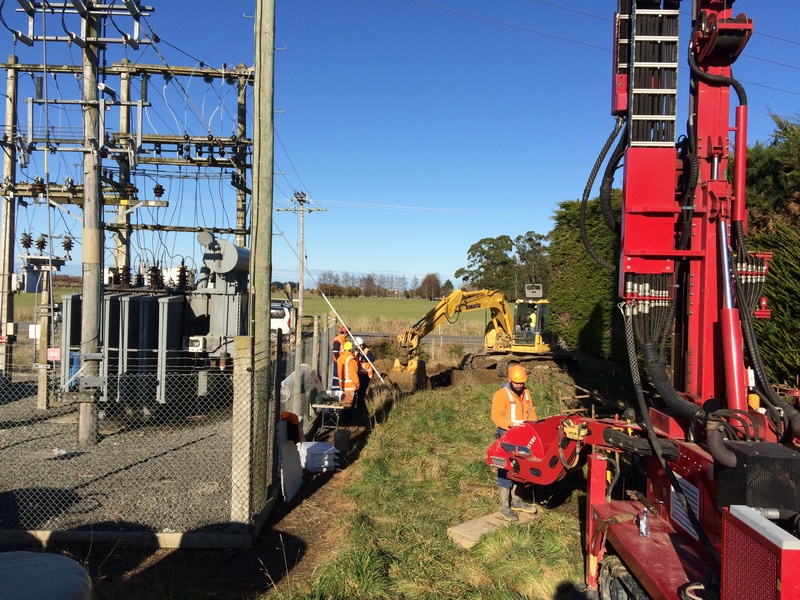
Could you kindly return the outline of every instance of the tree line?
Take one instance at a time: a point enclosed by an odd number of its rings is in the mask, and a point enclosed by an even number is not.
[[[432,300],[440,298],[451,293],[454,289],[453,283],[449,279],[442,283],[439,274],[431,273],[424,276],[421,283],[417,277],[413,277],[410,284],[405,276],[387,275],[374,273],[358,276],[348,272],[338,273],[331,271],[326,271],[317,276],[317,286],[309,291],[323,294],[330,298],[353,298],[357,297],[376,298],[418,298]],[[297,282],[281,282],[275,281],[272,285],[272,291],[281,292],[288,283],[293,291],[297,289]]]

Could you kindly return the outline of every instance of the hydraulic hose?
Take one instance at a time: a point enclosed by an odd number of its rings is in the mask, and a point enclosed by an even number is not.
[[[637,437],[628,435],[618,430],[608,428],[602,432],[604,441],[610,445],[630,453],[636,454],[640,456],[653,456],[655,454],[649,441],[645,438]],[[663,457],[668,461],[676,461],[679,457],[678,447],[672,442],[666,439],[659,439],[658,441]]]
[[[707,73],[701,70],[697,64],[691,41],[688,56],[688,61],[691,73],[699,79],[711,84],[726,85],[731,87],[735,90],[740,106],[747,106],[747,98],[745,89],[737,80],[732,77]],[[691,38],[694,39],[694,33]]]
[[[705,413],[701,407],[681,397],[673,387],[665,368],[659,357],[655,341],[642,342],[641,347],[647,370],[656,390],[669,408],[679,415],[691,419],[697,419],[705,421],[706,417]]]
[[[725,435],[721,422],[709,422],[707,425],[707,440],[709,452],[717,462],[726,467],[735,468],[738,463],[738,459],[735,453],[727,448],[724,443]]]
[[[620,235],[621,231],[620,225],[615,216],[611,204],[611,198],[614,180],[616,171],[623,156],[625,148],[627,144],[627,127],[620,137],[616,147],[609,158],[600,187],[599,192],[600,209],[605,223],[610,230],[618,236]]]
[[[694,512],[690,508],[684,492],[683,487],[664,457],[659,440],[656,434],[649,415],[640,383],[635,386],[638,404],[647,435],[660,465],[667,477],[683,510],[700,540],[716,563],[721,565],[721,558],[708,537]],[[623,318],[625,323],[626,337],[629,359],[635,383],[639,381],[634,339],[631,322],[630,312],[625,312],[625,305],[621,303],[620,308],[623,312]],[[649,342],[649,352],[651,358],[658,359],[654,343]],[[665,387],[672,389],[672,395],[678,396],[667,379]],[[687,401],[680,399],[688,404],[692,404]],[[662,364],[660,370],[664,369]]]
[[[748,309],[740,311],[744,338],[750,359],[758,381],[761,385],[761,391],[759,395],[770,408],[774,409],[780,406],[784,409],[783,424],[788,425],[791,432],[795,437],[800,437],[800,413],[792,405],[781,400],[771,387],[766,373],[766,369],[762,359],[756,338],[752,315]],[[734,279],[734,285],[739,305],[743,306],[744,293],[738,269],[733,269]],[[775,424],[778,431],[777,422]]]
[[[621,117],[617,117],[614,129],[608,138],[603,148],[597,158],[584,190],[581,203],[580,212],[580,232],[582,241],[587,251],[596,263],[610,271],[615,272],[617,268],[613,264],[599,256],[592,246],[587,237],[585,223],[586,209],[588,202],[589,196],[598,172],[614,140],[622,128],[624,121]]]
[[[694,194],[699,178],[699,161],[696,153],[688,150],[684,157],[684,162],[688,164],[688,178],[682,202],[681,229],[677,245],[677,250],[687,250],[691,238],[692,222],[694,211]],[[659,356],[662,363],[666,361],[666,348],[667,338],[677,311],[677,304],[673,301],[670,306],[670,311],[660,336]]]

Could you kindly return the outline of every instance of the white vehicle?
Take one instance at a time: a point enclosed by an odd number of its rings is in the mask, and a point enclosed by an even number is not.
[[[293,305],[284,301],[272,301],[270,308],[271,317],[270,326],[270,330],[280,330],[283,335],[287,335],[293,332],[295,310]]]

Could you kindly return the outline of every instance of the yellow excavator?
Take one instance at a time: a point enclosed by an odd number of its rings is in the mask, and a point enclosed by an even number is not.
[[[461,366],[469,368],[497,368],[502,376],[510,363],[528,363],[534,361],[545,361],[552,358],[552,351],[549,342],[549,333],[546,328],[549,301],[542,298],[542,285],[530,284],[526,286],[526,298],[510,303],[501,291],[493,289],[470,291],[457,290],[445,297],[418,321],[399,335],[400,357],[396,359],[392,371],[396,373],[413,373],[417,371],[419,359],[417,352],[422,339],[442,323],[454,323],[462,312],[489,309],[490,318],[485,331],[483,351],[466,357]]]

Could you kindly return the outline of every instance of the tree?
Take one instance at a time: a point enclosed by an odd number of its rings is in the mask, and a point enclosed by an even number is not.
[[[510,298],[514,298],[517,285],[517,275],[516,262],[512,254],[514,247],[511,238],[505,234],[495,238],[484,238],[471,246],[468,251],[468,267],[458,269],[454,275],[478,288],[499,289]]]
[[[797,226],[800,221],[800,121],[772,115],[776,128],[769,145],[758,143],[748,150],[747,169],[747,199],[750,212],[750,237],[748,244],[748,251],[768,251],[774,253],[765,281],[764,296],[768,299],[772,314],[769,320],[756,319],[754,323],[764,364],[771,380],[777,383],[795,383],[800,369],[800,309],[796,300],[800,294],[800,233]]]
[[[375,274],[370,274],[361,278],[360,284],[361,288],[362,295],[368,297],[377,297],[377,289],[376,278]]]
[[[451,294],[454,290],[454,286],[451,280],[447,279],[442,285],[441,290],[441,295],[445,297]]]
[[[566,201],[559,204],[555,217],[556,225],[549,235],[549,259],[552,272],[549,281],[550,318],[548,326],[566,347],[605,357],[613,356],[619,360],[624,360],[624,332],[620,331],[618,312],[615,307],[616,301],[616,274],[599,267],[588,254],[581,240],[579,221],[580,201]],[[593,199],[587,204],[587,236],[598,254],[613,263],[618,253],[617,237],[606,226],[600,213],[599,200]],[[620,190],[614,190],[612,197],[612,206],[619,210],[621,203]]]
[[[403,275],[397,277],[395,282],[394,291],[399,295],[404,295],[408,289],[408,285],[406,277]]]
[[[521,298],[525,283],[538,283],[543,285],[544,296],[548,297],[550,265],[549,251],[547,245],[548,237],[543,235],[530,231],[523,235],[517,236],[514,241],[514,245],[520,274],[519,279],[523,287],[523,290],[518,290],[517,296]]]
[[[422,282],[417,290],[417,296],[430,300],[441,297],[442,293],[440,280],[438,275],[432,273],[427,275],[423,278]]]
[[[769,228],[771,219],[776,216],[796,223],[800,212],[800,122],[797,118],[789,119],[772,114],[776,127],[769,144],[757,143],[747,151],[747,201],[751,212],[750,217],[751,228],[759,229],[765,227]]]

